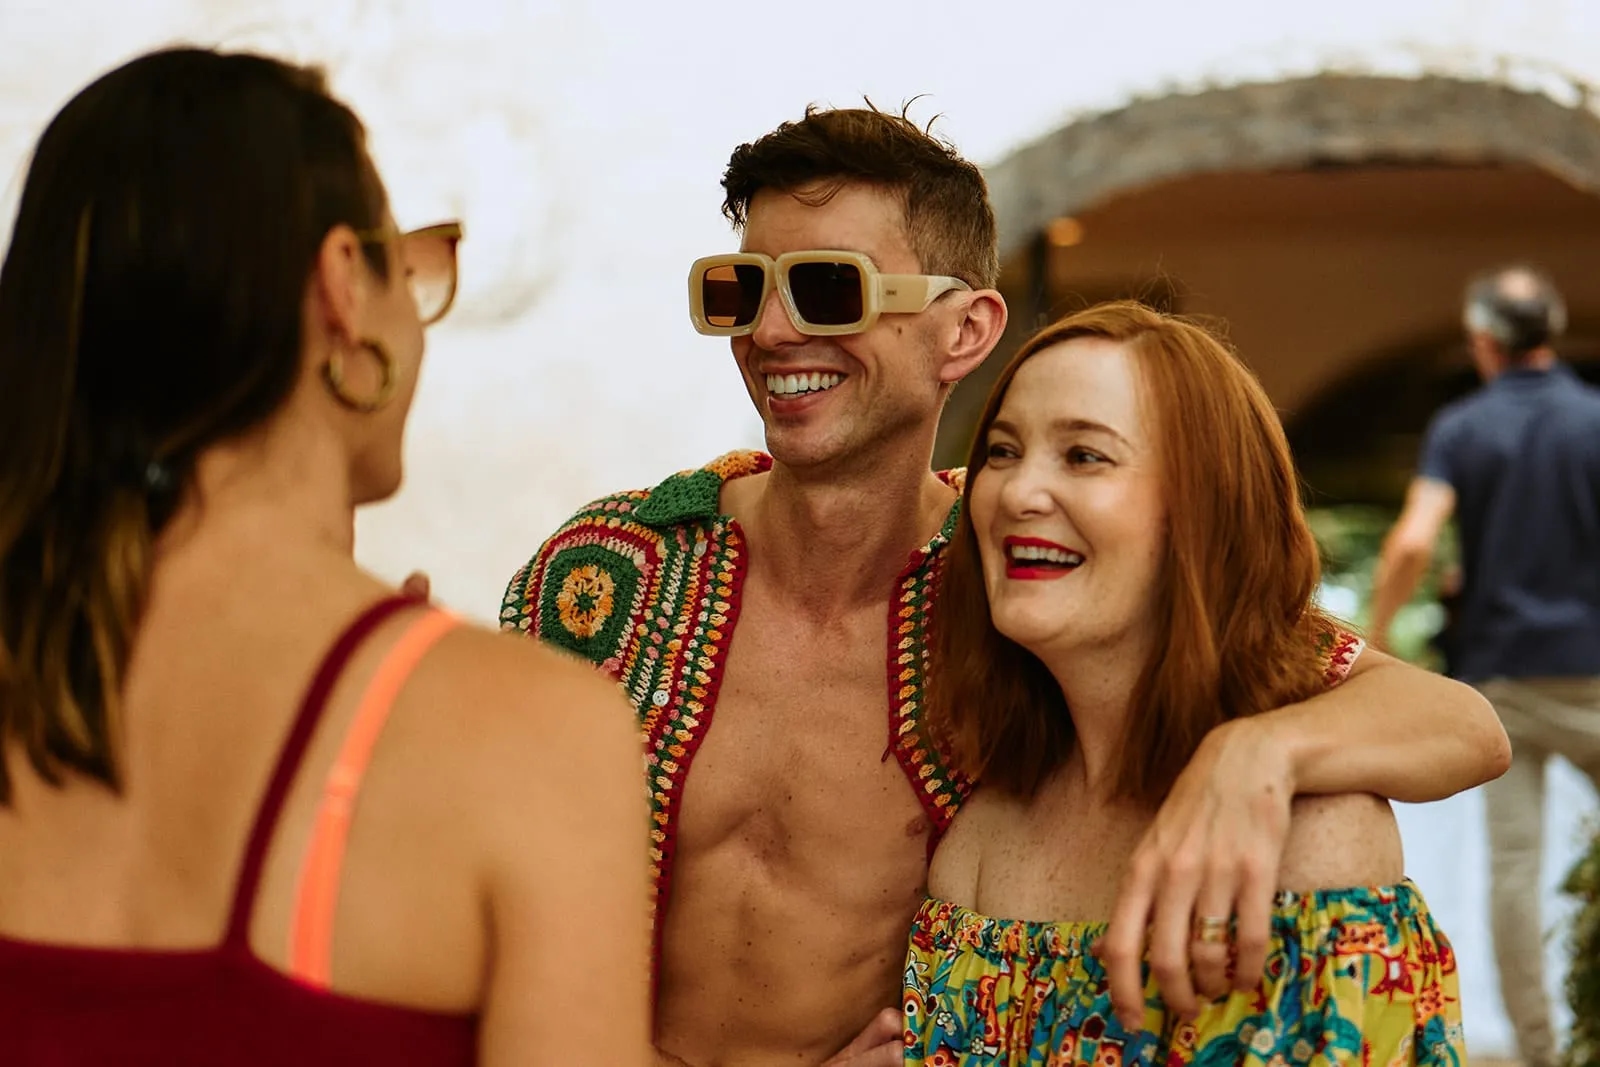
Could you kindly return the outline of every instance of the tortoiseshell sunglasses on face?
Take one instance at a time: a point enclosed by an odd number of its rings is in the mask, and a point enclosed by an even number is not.
[[[457,288],[457,247],[464,235],[463,225],[458,220],[431,225],[398,235],[400,258],[406,272],[406,280],[414,297],[421,322],[425,327],[439,321],[452,306]],[[357,231],[361,240],[372,242],[385,242],[394,238],[393,230]]]

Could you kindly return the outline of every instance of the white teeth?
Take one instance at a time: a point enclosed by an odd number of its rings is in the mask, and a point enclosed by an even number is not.
[[[1067,550],[1049,547],[1026,545],[1014,545],[1008,550],[1012,559],[1018,561],[1043,561],[1068,566],[1076,566],[1085,561],[1081,554]]]
[[[828,390],[838,385],[842,379],[842,375],[813,372],[808,374],[766,375],[766,387],[773,396],[792,396]]]

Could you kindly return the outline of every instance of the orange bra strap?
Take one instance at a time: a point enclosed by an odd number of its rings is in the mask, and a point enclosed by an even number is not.
[[[459,621],[444,611],[432,610],[411,624],[383,660],[366,689],[323,788],[304,861],[301,868],[291,916],[287,973],[293,978],[319,988],[327,988],[331,980],[332,930],[349,830],[357,795],[374,747],[402,687],[427,651]]]

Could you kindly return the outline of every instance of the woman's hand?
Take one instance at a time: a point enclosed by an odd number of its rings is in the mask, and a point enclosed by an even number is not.
[[[1228,992],[1232,949],[1238,953],[1231,970],[1233,989],[1254,989],[1264,973],[1273,901],[1288,831],[1294,788],[1292,763],[1284,746],[1276,740],[1270,721],[1247,717],[1218,726],[1205,738],[1135,850],[1113,916],[1098,953],[1107,968],[1114,1010],[1126,1028],[1137,1031],[1144,1021],[1144,983],[1141,972],[1147,930],[1151,970],[1169,1009],[1191,1019],[1200,1011],[1196,992],[1213,999]],[[1234,919],[1232,943],[1194,940],[1196,918]]]

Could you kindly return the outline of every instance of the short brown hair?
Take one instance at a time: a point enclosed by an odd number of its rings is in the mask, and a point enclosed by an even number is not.
[[[1324,647],[1338,628],[1311,603],[1320,573],[1317,547],[1301,508],[1297,476],[1279,418],[1253,374],[1217,337],[1195,323],[1127,300],[1088,308],[1049,325],[1026,342],[998,378],[975,433],[962,511],[937,608],[931,693],[934,724],[951,741],[958,764],[986,784],[1026,796],[1034,792],[1072,749],[1073,732],[1062,690],[1038,658],[994,629],[969,508],[972,490],[985,465],[987,435],[1019,367],[1037,353],[1074,338],[1103,338],[1127,345],[1138,361],[1157,422],[1169,531],[1157,608],[1160,644],[1141,673],[1115,779],[1118,796],[1150,802],[1163,798],[1208,731],[1222,722],[1310,697],[1324,687]]]
[[[850,182],[874,185],[896,192],[903,202],[905,232],[924,272],[959,277],[975,288],[993,288],[999,276],[996,222],[981,169],[907,118],[869,107],[825,110],[809,105],[802,120],[786,122],[754,142],[739,146],[732,154],[722,182],[726,195],[722,211],[739,230],[745,225],[752,200],[761,189],[807,193],[807,202],[824,203]]]

